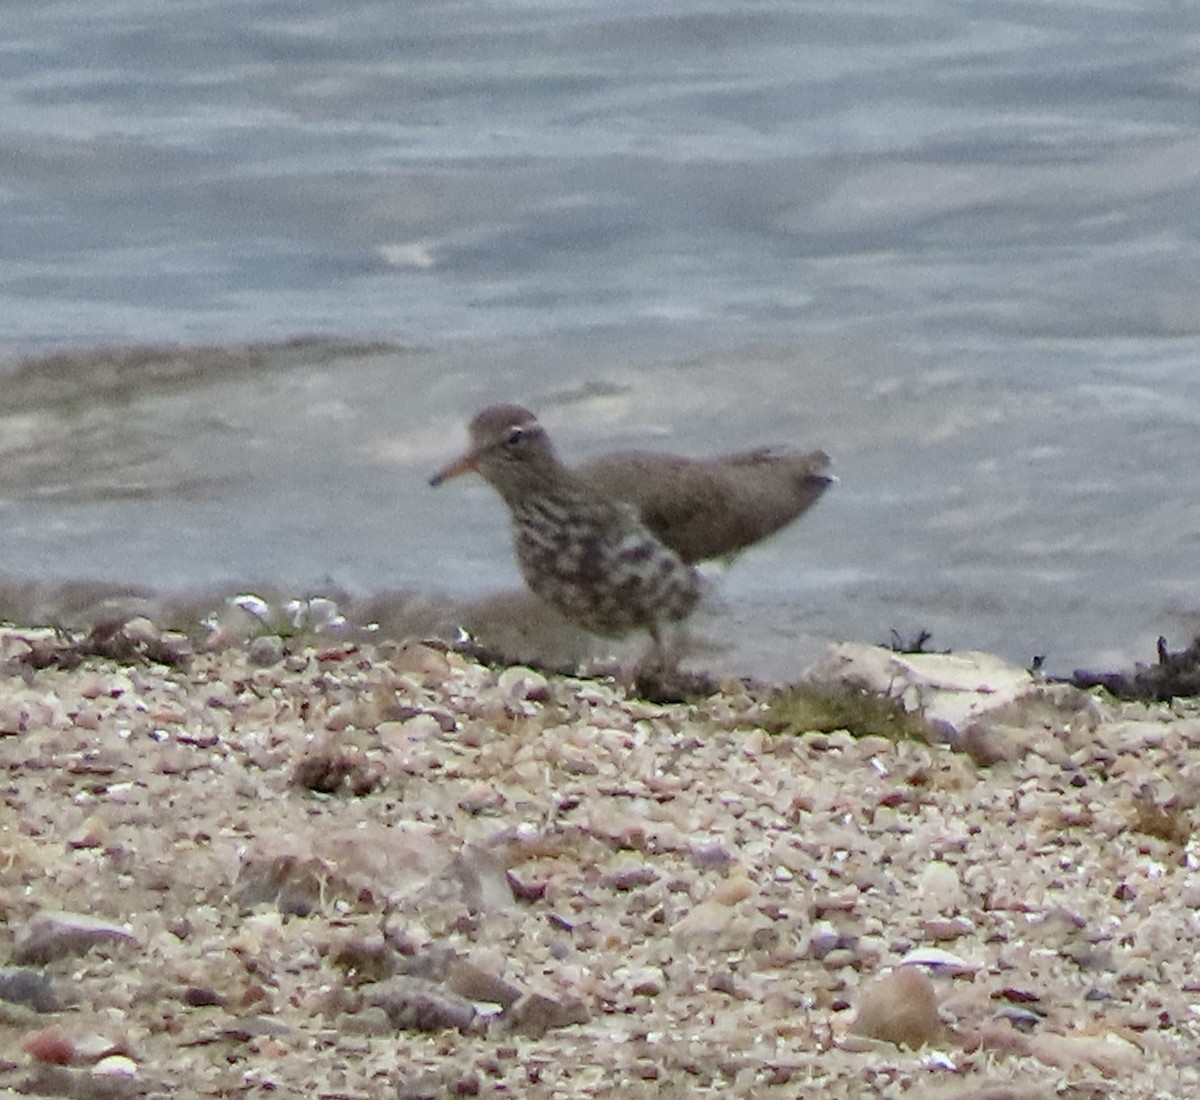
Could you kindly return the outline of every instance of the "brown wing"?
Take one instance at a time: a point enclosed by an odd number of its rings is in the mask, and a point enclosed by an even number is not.
[[[623,452],[604,456],[579,468],[577,473],[605,495],[632,503],[655,535],[688,563],[731,555],[761,540],[793,521],[816,502],[833,480],[823,473],[831,461],[823,451],[800,454],[762,448],[701,461],[650,452]]]

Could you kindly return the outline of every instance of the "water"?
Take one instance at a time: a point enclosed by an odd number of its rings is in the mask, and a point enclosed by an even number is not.
[[[11,367],[0,435],[0,572],[13,590],[93,579],[176,591],[255,584],[472,597],[518,585],[499,507],[482,486],[428,490],[424,479],[461,444],[463,421],[485,401],[516,398],[538,409],[570,457],[628,444],[703,453],[765,441],[827,448],[842,480],[809,518],[737,563],[700,626],[732,668],[786,675],[817,641],[934,630],[934,644],[984,647],[1021,661],[1044,652],[1052,670],[1150,656],[1158,632],[1184,642],[1197,626],[1197,379],[1200,195],[1200,14],[1179,3],[454,3],[178,2],[9,3],[0,55],[0,339]],[[212,355],[140,356],[115,369],[98,348],[156,344],[218,348]],[[21,369],[21,357],[67,351],[75,357]]]

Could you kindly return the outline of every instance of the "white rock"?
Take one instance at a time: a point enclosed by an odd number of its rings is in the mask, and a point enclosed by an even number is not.
[[[134,1060],[125,1055],[114,1054],[103,1058],[92,1067],[91,1074],[98,1077],[119,1077],[132,1078],[136,1076],[138,1071],[138,1065]]]
[[[949,654],[899,654],[885,648],[854,643],[834,644],[808,675],[816,683],[853,683],[875,692],[901,699],[906,711],[920,710],[933,727],[942,729],[952,738],[960,734],[971,721],[988,712],[1007,705],[1034,691],[1036,686],[1032,674],[985,653],[969,651]]]
[[[922,898],[922,907],[926,915],[939,914],[951,915],[965,905],[967,899],[956,871],[951,865],[942,861],[935,860],[929,863],[922,873],[918,882],[918,889]]]
[[[968,974],[980,969],[979,965],[971,962],[947,950],[935,947],[921,946],[909,951],[900,961],[900,965],[922,965],[940,968],[952,974]]]

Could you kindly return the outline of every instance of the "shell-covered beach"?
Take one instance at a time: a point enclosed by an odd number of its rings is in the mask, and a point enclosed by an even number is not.
[[[6,5],[0,144],[6,159],[0,284],[0,625],[0,700],[0,1097],[693,1098],[772,1100],[1171,1100],[1200,1096],[1200,641],[1196,561],[1200,502],[1200,130],[1197,8],[1171,0],[1084,4],[887,2],[268,3],[60,0]],[[836,482],[815,510],[716,574],[692,618],[684,669],[710,677],[631,689],[632,647],[603,652],[527,593],[503,498],[478,477],[434,493],[429,478],[463,452],[477,411],[514,402],[533,412],[570,469],[628,450],[706,459],[765,448],[828,453]]]
[[[731,679],[711,698],[663,706],[631,698],[619,683],[488,666],[434,644],[300,639],[198,652],[141,624],[126,624],[102,657],[61,635],[8,628],[0,639],[0,742],[6,810],[0,829],[0,1089],[68,1096],[639,1096],[1071,1098],[1180,1096],[1200,1087],[1200,885],[1194,829],[1200,713],[1193,704],[1131,704],[1084,692],[965,655],[953,666],[846,648],[824,664],[827,679],[877,660],[920,722],[876,729],[803,729],[789,694]]]

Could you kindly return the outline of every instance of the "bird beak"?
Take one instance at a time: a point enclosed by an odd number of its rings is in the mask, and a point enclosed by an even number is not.
[[[477,470],[475,454],[469,452],[446,466],[431,477],[429,484],[436,487],[449,480]]]

